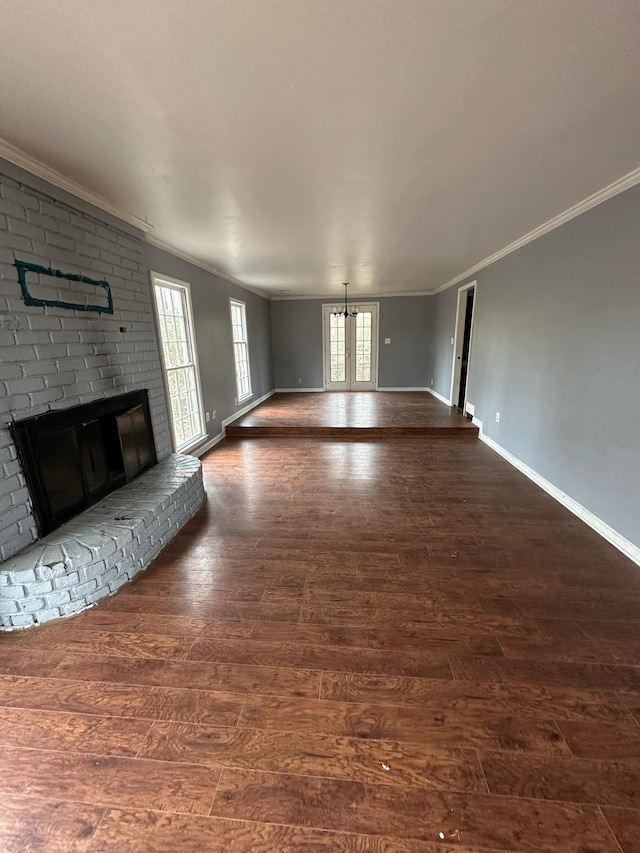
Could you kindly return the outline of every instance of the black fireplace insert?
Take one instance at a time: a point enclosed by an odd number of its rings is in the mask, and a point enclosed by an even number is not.
[[[10,430],[18,452],[32,500],[39,536],[45,535],[157,463],[147,393],[145,389],[29,418],[12,424]]]

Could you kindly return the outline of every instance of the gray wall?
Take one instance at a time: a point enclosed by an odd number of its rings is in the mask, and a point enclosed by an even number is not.
[[[434,314],[434,298],[430,296],[380,298],[380,340],[379,387],[406,387],[425,388],[429,386],[432,373],[432,349]],[[391,339],[389,346],[384,343],[385,337]]]
[[[478,281],[468,394],[487,435],[635,544],[640,546],[640,502],[638,486],[640,471],[640,396],[637,389],[640,372],[640,240],[640,187],[636,187],[602,204],[477,273]],[[449,397],[452,349],[449,342],[454,328],[457,286],[436,296],[435,370],[440,394]],[[495,411],[502,413],[500,423],[495,422]]]
[[[322,300],[317,300],[271,301],[271,318],[275,388],[319,389],[323,387],[322,334]]]
[[[453,353],[454,348],[451,339],[454,335],[458,291],[458,287],[452,287],[436,295],[434,299],[434,313],[433,348],[432,358],[434,383],[433,388],[449,401],[450,396]]]
[[[369,301],[380,302],[379,331],[379,387],[427,388],[432,374],[433,345],[432,340],[434,298],[430,296],[373,298]],[[323,374],[322,307],[328,299],[272,301],[271,306],[275,386],[279,388],[323,388]],[[389,345],[384,344],[385,338],[392,338]]]
[[[206,411],[216,410],[216,418],[206,425],[209,437],[214,437],[222,431],[221,422],[252,401],[247,401],[239,406],[235,404],[236,392],[229,301],[231,297],[246,302],[246,308],[253,401],[274,389],[271,344],[270,301],[151,245],[145,244],[145,257],[148,270],[190,283],[203,401]]]

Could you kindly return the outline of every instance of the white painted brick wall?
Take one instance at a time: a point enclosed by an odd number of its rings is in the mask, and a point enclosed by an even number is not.
[[[7,425],[15,420],[147,387],[158,459],[164,459],[171,451],[171,441],[147,270],[144,263],[142,240],[0,173],[0,563],[34,542],[37,534],[25,483]],[[24,306],[14,264],[17,259],[109,282],[114,302],[114,315],[49,307]]]
[[[114,592],[144,569],[203,503],[205,496],[200,459],[173,453],[131,483],[118,490],[58,529],[0,565],[0,631],[23,628],[79,612]]]

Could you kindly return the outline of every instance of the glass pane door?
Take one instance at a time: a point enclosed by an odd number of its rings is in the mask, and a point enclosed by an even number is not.
[[[371,312],[363,312],[358,313],[355,319],[355,383],[370,383],[372,376],[372,355],[371,351],[372,339],[372,316]]]
[[[324,305],[325,355],[325,390],[376,390],[377,384],[377,304],[353,306],[357,312],[356,317],[345,317],[333,312],[341,311],[341,306]]]
[[[346,344],[346,325],[344,317],[331,314],[330,317],[329,343],[330,351],[330,377],[329,381],[332,383],[345,383],[347,379]]]

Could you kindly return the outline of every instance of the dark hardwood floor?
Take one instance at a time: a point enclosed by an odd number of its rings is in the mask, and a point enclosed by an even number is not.
[[[225,441],[203,460],[209,503],[140,578],[91,610],[60,623],[0,637],[0,850],[54,853],[291,853],[295,851],[361,853],[640,853],[640,570],[480,442],[394,439],[382,442],[267,439]]]

